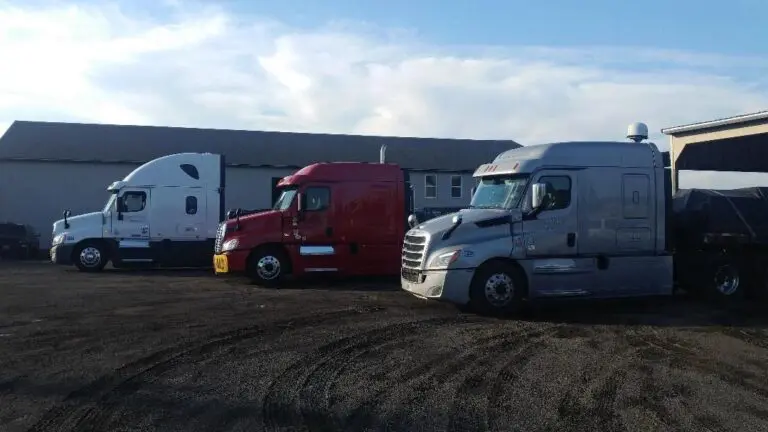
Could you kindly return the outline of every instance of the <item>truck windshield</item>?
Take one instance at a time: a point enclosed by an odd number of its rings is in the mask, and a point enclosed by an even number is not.
[[[298,189],[297,187],[287,187],[282,190],[280,195],[273,206],[273,210],[287,210],[290,206],[294,198],[297,193]]]
[[[108,200],[104,208],[103,207],[103,212],[107,212],[111,210],[116,199],[117,194],[115,193],[113,193]]]
[[[470,208],[486,208],[509,209],[518,207],[525,192],[525,188],[528,181],[528,175],[501,175],[499,176],[488,176],[482,177],[475,193],[472,198]]]

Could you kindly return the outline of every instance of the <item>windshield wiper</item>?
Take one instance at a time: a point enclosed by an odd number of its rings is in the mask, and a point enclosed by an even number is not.
[[[497,206],[483,205],[471,205],[467,208],[474,209],[499,209],[502,207]]]

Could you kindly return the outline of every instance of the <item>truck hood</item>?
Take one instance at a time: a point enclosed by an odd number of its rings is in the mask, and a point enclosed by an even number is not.
[[[66,231],[86,229],[98,227],[99,231],[101,230],[103,214],[102,212],[92,212],[79,215],[70,216],[67,220],[68,220],[70,227],[65,229],[64,223],[64,219],[61,219],[54,222],[53,227],[53,237]]]
[[[452,218],[457,214],[461,214],[462,222],[452,233],[449,239],[440,241],[440,248],[456,244],[460,244],[469,238],[475,241],[486,236],[498,237],[511,235],[508,221],[513,220],[522,220],[522,213],[518,210],[480,209],[464,209],[459,212],[438,217],[418,225],[415,230],[426,232],[433,238],[439,238],[453,226]],[[478,229],[482,229],[482,234],[478,233]]]
[[[255,234],[261,236],[265,235],[270,236],[274,236],[279,239],[282,232],[282,219],[284,215],[280,210],[268,210],[240,217],[240,223],[245,229],[241,233],[246,233]],[[228,221],[229,224],[234,225],[237,220],[236,218]]]
[[[513,211],[497,209],[463,209],[457,212],[445,215],[429,220],[419,224],[416,229],[428,232],[432,234],[440,233],[447,230],[453,226],[453,216],[459,213],[462,217],[462,225],[471,224],[504,217],[508,217],[515,212],[519,214],[519,211]]]

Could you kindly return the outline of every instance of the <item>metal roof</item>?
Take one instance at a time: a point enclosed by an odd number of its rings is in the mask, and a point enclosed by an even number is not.
[[[0,139],[0,160],[136,163],[143,163],[167,154],[186,152],[208,152],[224,154],[228,165],[258,167],[262,166],[300,168],[315,162],[345,161],[356,162],[377,162],[382,144],[387,144],[386,160],[408,169],[444,171],[473,171],[477,166],[493,160],[498,154],[521,145],[511,140],[478,140],[367,136],[189,128],[44,122],[16,121]]]
[[[768,121],[768,110],[758,112],[709,121],[702,122],[666,128],[661,130],[662,133],[668,135],[674,135],[682,133],[696,132],[708,129],[722,127],[733,127],[753,122]]]

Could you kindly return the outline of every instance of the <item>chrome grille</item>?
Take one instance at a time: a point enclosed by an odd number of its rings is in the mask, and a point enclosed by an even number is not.
[[[225,231],[226,229],[226,223],[221,223],[217,231],[215,241],[215,248],[214,252],[216,253],[220,253],[221,251],[222,244],[224,237],[226,233]]]
[[[426,251],[427,243],[428,239],[427,235],[417,232],[412,231],[406,234],[404,241],[402,255],[402,268],[420,269],[423,263],[424,255]]]

